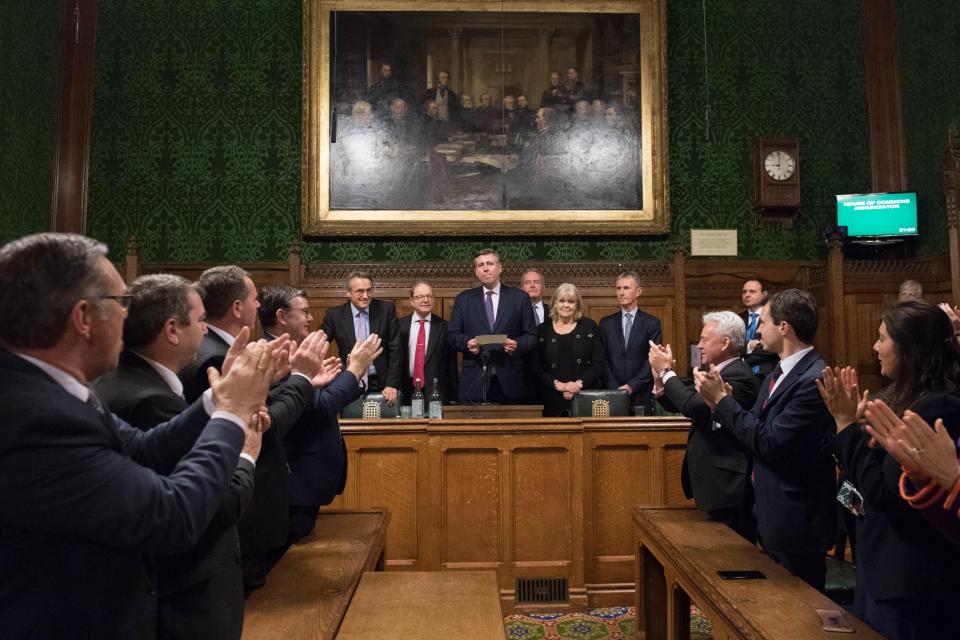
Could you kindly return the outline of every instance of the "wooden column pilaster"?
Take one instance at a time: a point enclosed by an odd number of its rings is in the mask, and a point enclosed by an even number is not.
[[[831,320],[829,344],[831,352],[826,360],[839,364],[850,364],[846,349],[845,295],[844,295],[842,239],[838,237],[832,237],[828,240],[827,279],[828,305]]]
[[[902,191],[907,187],[901,102],[901,81],[896,28],[896,0],[863,0],[864,47],[873,190],[879,192]]]
[[[92,86],[97,6],[95,0],[64,0],[61,24],[60,51],[56,112],[57,120],[53,168],[52,211],[53,230],[63,232],[84,233],[86,228],[86,204],[92,110]]]
[[[673,251],[673,261],[672,268],[675,291],[674,301],[674,315],[675,335],[674,356],[677,363],[677,371],[686,372],[689,366],[689,349],[687,345],[685,273],[686,250],[681,246],[676,246]]]

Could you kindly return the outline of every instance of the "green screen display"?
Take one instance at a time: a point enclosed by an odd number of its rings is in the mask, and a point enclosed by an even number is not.
[[[885,193],[846,195],[837,195],[837,226],[847,226],[847,237],[884,236],[898,236],[917,235],[917,208],[915,191],[906,193]]]

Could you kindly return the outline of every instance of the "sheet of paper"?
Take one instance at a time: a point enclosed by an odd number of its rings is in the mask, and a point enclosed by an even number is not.
[[[508,338],[507,334],[492,334],[488,335],[475,336],[479,346],[494,345],[503,345]]]

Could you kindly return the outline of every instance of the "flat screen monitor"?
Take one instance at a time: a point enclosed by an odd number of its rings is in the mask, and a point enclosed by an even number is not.
[[[917,235],[917,200],[915,191],[901,193],[882,193],[837,195],[837,225],[847,227],[847,238],[892,238]]]

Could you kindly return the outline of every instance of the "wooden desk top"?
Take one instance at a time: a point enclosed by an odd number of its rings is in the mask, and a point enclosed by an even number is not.
[[[333,639],[363,573],[374,569],[384,546],[390,513],[382,509],[362,510],[324,511],[319,515],[315,529],[301,542],[291,547],[269,575],[265,587],[251,594],[245,605],[243,640],[292,639]]]
[[[506,637],[499,599],[499,592],[495,571],[447,571],[443,572],[368,572],[364,574],[341,626],[337,640],[369,640],[375,638],[389,638],[393,640],[421,640],[428,637],[449,640],[491,640]]]
[[[760,550],[720,523],[708,520],[705,513],[690,507],[634,507],[633,519],[643,542],[665,567],[669,566],[684,583],[683,588],[700,606],[720,613],[726,624],[737,630],[739,637],[751,639],[788,640],[826,639],[860,639],[883,640],[881,636],[846,611],[844,615],[855,629],[854,633],[825,632],[816,613],[816,609],[837,610],[842,608],[776,563]],[[717,570],[758,570],[766,575],[768,579],[752,580],[722,580],[717,574]]]
[[[499,432],[521,433],[564,432],[596,432],[667,431],[688,431],[691,423],[687,418],[674,416],[620,417],[602,419],[586,418],[472,418],[468,416],[454,417],[446,413],[442,420],[414,419],[381,419],[377,420],[341,419],[340,423],[343,434],[388,433],[421,433],[438,434],[442,433],[459,434],[470,432],[494,433]]]

